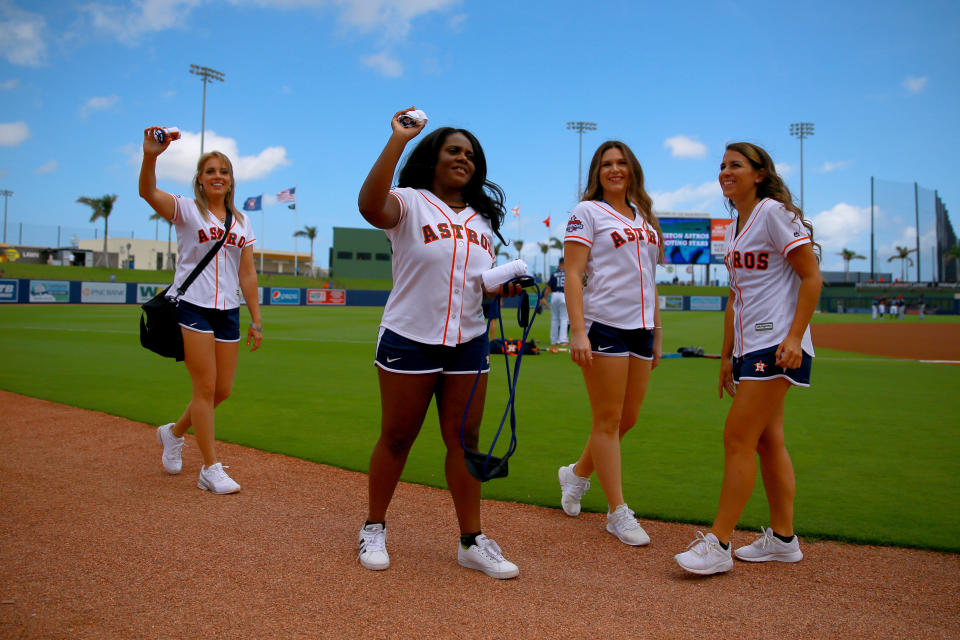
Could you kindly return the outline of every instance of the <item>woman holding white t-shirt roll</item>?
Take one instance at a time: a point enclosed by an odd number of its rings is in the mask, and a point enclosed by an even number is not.
[[[139,195],[161,216],[176,227],[179,258],[173,284],[167,294],[171,296],[225,233],[227,239],[179,300],[178,311],[184,346],[184,361],[192,381],[192,399],[179,420],[159,427],[156,436],[163,447],[162,464],[169,474],[178,474],[182,467],[181,450],[185,433],[192,425],[203,461],[197,487],[218,494],[236,493],[242,488],[225,471],[216,454],[214,432],[214,408],[230,395],[237,364],[240,338],[239,325],[239,294],[242,290],[251,318],[245,341],[253,351],[260,347],[262,330],[252,246],[256,239],[250,221],[237,210],[233,203],[235,188],[232,164],[227,156],[215,150],[200,156],[193,182],[194,198],[172,195],[156,188],[156,159],[172,142],[168,136],[162,144],[155,139],[156,126],[144,130],[143,159],[139,181]],[[229,229],[224,228],[229,209],[233,219]]]
[[[808,387],[814,351],[808,328],[822,285],[811,224],[804,218],[766,151],[756,145],[741,142],[728,145],[720,166],[719,180],[724,196],[739,215],[727,231],[725,261],[730,277],[730,295],[726,310],[719,385],[720,397],[725,390],[733,399],[724,430],[725,464],[718,511],[708,534],[699,533],[686,552],[674,556],[680,566],[690,572],[704,575],[729,571],[733,565],[729,539],[754,488],[758,456],[770,511],[770,524],[754,543],[736,549],[735,554],[740,560],[798,562],[803,556],[793,529],[795,485],[794,469],[784,441],[784,400],[790,386]]]

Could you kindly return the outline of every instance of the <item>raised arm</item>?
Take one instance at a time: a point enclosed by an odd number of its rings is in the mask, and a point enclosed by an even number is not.
[[[143,157],[139,180],[139,194],[160,216],[171,222],[176,212],[176,206],[173,196],[157,188],[156,183],[156,165],[157,157],[173,142],[169,137],[162,144],[157,142],[154,136],[154,131],[159,127],[150,127],[144,130]]]
[[[422,131],[426,123],[421,123],[409,128],[402,127],[397,118],[414,107],[396,112],[391,121],[392,133],[380,155],[375,162],[361,188],[358,198],[358,210],[370,224],[378,228],[387,229],[397,226],[401,213],[400,203],[389,194],[395,170],[407,143]]]

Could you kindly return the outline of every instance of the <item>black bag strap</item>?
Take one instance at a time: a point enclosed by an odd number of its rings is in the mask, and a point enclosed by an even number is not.
[[[173,299],[178,300],[192,283],[209,263],[224,244],[226,240],[233,222],[233,213],[231,208],[227,206],[227,211],[225,221],[225,230],[223,235],[211,249],[197,265],[177,290],[177,296]]]

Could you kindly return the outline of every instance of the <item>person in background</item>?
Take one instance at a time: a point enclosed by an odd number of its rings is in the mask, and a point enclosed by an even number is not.
[[[652,372],[660,360],[662,334],[655,278],[656,264],[663,259],[663,239],[650,196],[646,193],[642,167],[626,143],[611,140],[601,144],[590,162],[587,189],[568,220],[564,242],[566,271],[565,294],[571,329],[570,350],[572,361],[580,366],[591,405],[592,421],[589,436],[577,462],[558,468],[562,508],[567,515],[577,516],[581,509],[580,501],[595,470],[608,504],[606,530],[626,545],[641,546],[651,541],[624,499],[622,484],[621,439],[636,423]]]
[[[181,451],[186,432],[192,425],[203,462],[198,479],[198,487],[218,495],[240,492],[241,486],[228,475],[216,452],[215,442],[214,409],[231,394],[237,365],[240,339],[239,294],[242,290],[251,319],[245,342],[254,352],[261,345],[262,325],[257,293],[257,280],[252,247],[256,240],[249,218],[242,215],[234,205],[235,184],[232,164],[227,156],[217,150],[206,153],[199,158],[193,182],[194,198],[175,196],[156,188],[156,161],[172,142],[169,137],[161,144],[154,139],[155,126],[144,130],[143,158],[139,181],[139,194],[157,213],[176,227],[179,261],[168,295],[172,296],[220,237],[227,233],[227,240],[178,301],[178,311],[184,346],[184,361],[192,383],[191,401],[177,422],[159,426],[156,436],[163,448],[162,465],[169,474],[178,474],[182,467]],[[233,213],[230,229],[224,228],[228,209]]]
[[[569,343],[569,323],[564,292],[565,279],[564,258],[560,257],[557,268],[551,276],[543,293],[544,304],[551,312],[550,353],[557,353],[561,346],[567,347]]]
[[[494,266],[494,241],[504,220],[503,191],[487,179],[487,163],[481,145],[468,130],[443,127],[425,136],[407,157],[399,173],[396,189],[390,188],[398,162],[408,142],[421,133],[427,121],[416,121],[408,128],[399,120],[407,110],[393,114],[389,139],[361,187],[358,202],[359,211],[370,224],[386,232],[393,250],[393,285],[381,322],[375,359],[381,398],[381,433],[370,457],[367,518],[359,533],[359,563],[368,570],[385,570],[391,565],[386,546],[386,514],[410,450],[422,426],[432,400],[435,396],[441,433],[446,449],[444,469],[459,525],[458,564],[501,580],[518,576],[518,567],[505,558],[498,544],[481,532],[481,484],[468,472],[461,443],[461,424],[466,446],[476,451],[489,369],[489,341],[481,308],[484,297],[497,293],[483,290],[482,273]],[[516,296],[522,290],[516,285],[504,285],[499,293]]]
[[[758,456],[770,513],[770,524],[753,543],[736,549],[736,558],[752,562],[799,562],[803,557],[794,528],[795,474],[784,439],[785,395],[791,386],[808,387],[814,352],[809,327],[823,284],[814,247],[812,226],[803,216],[766,151],[750,143],[740,142],[727,145],[720,167],[719,180],[724,197],[737,213],[736,222],[727,228],[725,262],[729,274],[730,294],[724,317],[724,331],[719,381],[720,398],[725,391],[733,398],[724,429],[724,471],[717,514],[707,535],[699,531],[686,551],[675,556],[676,563],[691,573],[706,575],[728,571],[732,568],[731,535],[754,488]]]

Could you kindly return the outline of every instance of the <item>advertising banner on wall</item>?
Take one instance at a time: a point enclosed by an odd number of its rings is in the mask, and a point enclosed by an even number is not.
[[[345,290],[335,289],[307,289],[306,300],[307,305],[345,305]]]
[[[0,279],[0,303],[7,302],[17,302],[18,298],[18,280],[12,279]]]
[[[682,310],[683,306],[683,296],[667,295],[659,296],[659,305],[661,310]]]
[[[691,218],[661,218],[659,222],[664,236],[665,250],[665,262],[669,264],[710,264],[711,220],[704,218],[699,219]]]
[[[710,219],[710,262],[713,264],[723,264],[726,247],[724,243],[724,240],[727,229],[734,221],[733,219]]]
[[[169,284],[152,284],[138,283],[136,286],[136,300],[137,304],[142,304],[150,300],[165,289]]]
[[[29,302],[33,303],[42,302],[69,303],[69,289],[70,283],[66,281],[58,281],[30,280]]]
[[[690,296],[690,310],[713,311],[718,311],[722,310],[722,298],[719,296]]]
[[[257,300],[259,304],[263,305],[263,287],[257,287]],[[246,300],[243,294],[242,290],[239,290],[239,301],[241,306],[246,305]]]
[[[89,282],[81,282],[81,303],[95,303],[122,304],[126,302],[126,291],[127,285],[123,283]]]
[[[296,288],[272,288],[270,296],[270,304],[275,305],[298,305],[300,302],[300,289]]]

